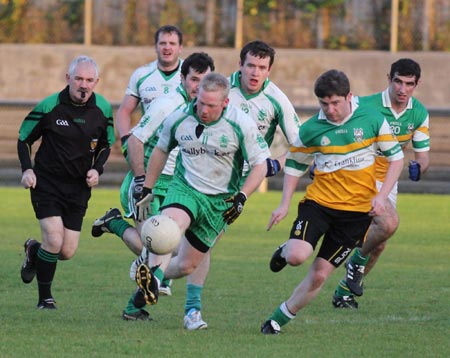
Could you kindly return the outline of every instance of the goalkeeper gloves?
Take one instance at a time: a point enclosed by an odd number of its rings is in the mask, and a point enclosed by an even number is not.
[[[239,193],[225,200],[226,203],[230,203],[233,205],[227,209],[222,215],[225,223],[230,224],[232,224],[239,216],[242,213],[245,202],[247,199],[246,195],[242,192],[239,192]]]
[[[421,167],[419,163],[415,161],[411,160],[409,163],[409,168],[408,166],[409,172],[409,179],[413,181],[418,181],[420,180],[421,172]]]
[[[267,177],[271,177],[275,175],[281,170],[281,166],[278,160],[269,158],[266,158],[267,168],[266,178]]]
[[[154,197],[153,192],[152,194],[152,189],[145,187],[143,187],[141,196],[139,200],[136,200],[135,212],[136,218],[139,221],[143,221],[147,219],[151,214],[150,203],[153,201]]]

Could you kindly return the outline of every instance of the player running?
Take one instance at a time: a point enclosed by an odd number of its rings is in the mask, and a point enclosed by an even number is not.
[[[388,88],[382,92],[359,98],[359,104],[370,106],[380,111],[387,120],[393,133],[397,138],[403,150],[411,141],[415,159],[409,162],[409,178],[413,181],[419,181],[423,173],[428,169],[430,160],[429,155],[430,146],[429,127],[429,115],[426,109],[413,95],[414,91],[418,86],[421,75],[421,69],[419,64],[410,58],[404,58],[392,63],[388,78]],[[339,308],[358,308],[358,304],[354,297],[363,295],[363,277],[372,270],[386,246],[387,241],[395,232],[399,224],[398,214],[396,210],[397,196],[397,182],[389,196],[389,202],[384,213],[374,217],[362,249],[357,248],[346,264],[347,272],[345,278],[339,282],[332,300],[333,306]],[[376,173],[377,187],[380,188],[385,180],[388,164],[386,158],[381,152],[376,161]]]

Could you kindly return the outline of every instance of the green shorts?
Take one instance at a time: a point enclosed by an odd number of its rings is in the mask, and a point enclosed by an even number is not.
[[[120,192],[120,201],[124,212],[124,216],[128,218],[134,218],[134,202],[132,190],[133,174],[130,170],[126,175],[121,185]],[[153,193],[155,197],[151,205],[151,209],[153,214],[158,213],[161,205],[164,199],[173,176],[162,174],[158,179],[153,189]]]
[[[165,198],[170,184],[172,180],[173,176],[168,175],[164,174],[161,174],[158,179],[152,191],[154,195],[154,199],[151,204],[151,207],[152,213],[159,213],[160,209],[161,206]]]
[[[134,177],[132,172],[128,171],[123,180],[120,189],[120,199],[121,205],[123,209],[125,217],[130,218],[134,217],[134,211],[132,197],[132,193],[130,189]]]
[[[224,200],[231,194],[211,195],[207,195],[199,192],[189,186],[177,177],[174,177],[168,190],[162,209],[172,206],[181,207],[191,216],[191,224],[188,231],[195,235],[203,244],[210,248],[213,246],[219,233],[226,229],[226,225],[221,214],[230,206]]]

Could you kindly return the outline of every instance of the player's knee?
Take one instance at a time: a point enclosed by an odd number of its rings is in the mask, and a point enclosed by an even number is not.
[[[389,237],[390,237],[394,234],[397,229],[399,225],[399,217],[396,215],[395,215],[390,222],[390,224],[388,228],[388,233]]]
[[[75,254],[75,250],[69,250],[65,249],[65,250],[60,251],[58,259],[62,261],[66,260],[70,260]]]
[[[390,238],[395,232],[399,225],[399,219],[397,215],[393,215],[392,217],[384,217],[383,219],[375,220],[373,224],[374,226],[374,231],[380,238],[384,238],[384,240],[386,240]]]
[[[291,266],[298,266],[304,263],[309,256],[307,258],[306,256],[301,254],[302,253],[288,253],[286,256],[286,262]]]
[[[187,261],[181,261],[183,262],[179,262],[178,268],[181,275],[182,276],[186,276],[190,274],[196,270],[197,265],[195,265],[191,262]]]

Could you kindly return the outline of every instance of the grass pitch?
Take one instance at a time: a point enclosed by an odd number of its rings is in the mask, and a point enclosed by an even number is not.
[[[125,357],[129,356],[186,357],[443,357],[450,356],[450,197],[430,195],[399,195],[400,226],[374,271],[365,279],[365,295],[358,299],[360,309],[353,311],[333,309],[331,299],[335,286],[343,274],[343,268],[338,269],[315,300],[298,314],[297,318],[282,328],[283,334],[276,336],[263,336],[259,330],[261,324],[281,302],[288,298],[296,284],[304,277],[311,261],[298,268],[288,267],[276,275],[269,270],[268,262],[275,248],[286,238],[297,207],[295,202],[287,219],[269,232],[265,230],[271,211],[279,204],[280,192],[257,193],[250,198],[241,217],[231,227],[213,250],[211,270],[203,294],[203,317],[209,326],[206,331],[187,332],[182,326],[185,289],[185,279],[174,281],[172,297],[161,297],[158,304],[149,309],[154,320],[150,322],[127,322],[121,320],[121,313],[134,287],[127,274],[133,255],[118,238],[107,234],[96,240],[89,235],[92,222],[109,208],[119,205],[117,189],[95,189],[85,221],[78,252],[72,260],[59,262],[52,290],[59,308],[55,311],[37,311],[37,281],[25,286],[21,281],[19,272],[23,257],[23,243],[28,236],[40,237],[39,228],[30,204],[28,191],[20,188],[0,188],[1,201],[0,266],[0,357]]]

